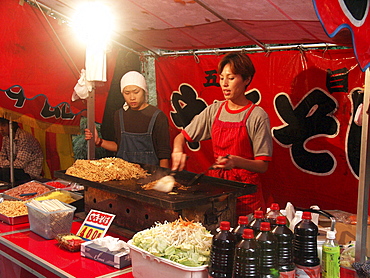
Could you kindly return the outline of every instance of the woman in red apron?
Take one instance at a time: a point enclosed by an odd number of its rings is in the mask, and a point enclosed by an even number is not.
[[[272,140],[268,115],[261,107],[257,106],[245,97],[245,92],[253,77],[255,72],[254,66],[247,55],[240,53],[231,53],[224,56],[219,65],[220,84],[226,101],[216,102],[210,105],[194,118],[190,124],[175,138],[172,156],[172,170],[181,170],[185,167],[186,156],[183,149],[186,141],[190,142],[211,139],[216,163],[214,170],[210,170],[207,174],[215,177],[257,185],[257,193],[244,196],[238,198],[236,212],[238,216],[253,213],[255,209],[265,209],[264,201],[259,177],[259,173],[267,171],[269,162],[272,156]]]

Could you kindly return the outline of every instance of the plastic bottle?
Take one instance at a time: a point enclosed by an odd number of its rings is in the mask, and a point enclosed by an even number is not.
[[[242,237],[243,239],[236,245],[235,250],[234,264],[233,273],[233,278],[245,278],[260,277],[259,270],[259,251],[256,240],[254,237],[254,230],[246,228],[248,229],[244,229]]]
[[[325,278],[336,278],[340,277],[340,248],[338,244],[335,239],[335,232],[333,231],[328,231],[326,236],[326,240],[322,247],[322,277]]]
[[[255,237],[256,237],[260,230],[260,224],[263,222],[268,221],[264,219],[264,214],[262,210],[255,210],[254,212],[254,216],[253,220],[249,223],[248,227],[254,230],[254,233]]]
[[[292,231],[286,226],[287,220],[285,216],[278,216],[276,222],[276,227],[272,231],[273,235],[276,237],[277,241],[278,259],[279,270],[281,277],[283,273],[285,273],[284,277],[294,277],[295,273],[295,267],[293,255],[293,243],[294,235]]]
[[[269,222],[262,222],[260,226],[260,231],[257,236],[256,239],[259,251],[259,266],[261,277],[266,278],[279,278],[278,261],[277,242],[276,237],[272,234],[270,224]]]
[[[233,232],[236,238],[236,243],[237,243],[243,239],[243,234],[244,230],[248,227],[248,217],[246,216],[239,216],[238,222],[238,226],[233,230]]]
[[[213,237],[211,250],[210,255],[210,260],[208,272],[210,277],[219,278],[232,278],[234,256],[236,241],[234,234],[230,232],[230,222],[226,221],[221,221],[220,226],[220,232]]]
[[[280,207],[278,203],[272,203],[270,207],[270,210],[266,213],[265,217],[271,224],[271,229],[275,228],[276,224],[276,219],[278,216],[282,216],[282,214],[280,212]]]
[[[311,267],[320,265],[320,261],[318,256],[317,241],[318,231],[318,227],[311,220],[311,212],[304,211],[302,215],[302,220],[295,226],[294,231],[293,249],[294,259],[294,263],[298,265]]]

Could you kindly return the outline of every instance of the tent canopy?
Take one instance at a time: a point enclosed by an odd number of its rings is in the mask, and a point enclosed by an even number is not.
[[[312,0],[285,1],[281,0],[252,0],[248,1],[236,0],[176,0],[172,1],[164,0],[149,1],[145,0],[100,0],[113,11],[115,19],[115,27],[113,40],[136,51],[152,50],[156,53],[160,50],[186,50],[237,47],[252,45],[258,45],[267,51],[269,44],[331,43],[351,46],[351,36],[348,29],[344,29],[332,38],[327,35],[320,22],[315,12]],[[38,2],[69,19],[73,17],[78,6],[84,0],[41,0]]]

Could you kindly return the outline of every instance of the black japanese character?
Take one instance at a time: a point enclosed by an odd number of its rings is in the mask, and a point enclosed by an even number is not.
[[[338,70],[332,71],[329,68],[327,71],[326,85],[328,90],[331,94],[335,92],[340,92],[347,93],[348,91],[348,70],[347,68],[343,68]]]
[[[24,105],[26,99],[24,95],[23,88],[19,86],[16,85],[11,87],[5,91],[7,96],[11,99],[16,100],[16,103],[13,105],[18,108],[22,108]]]
[[[280,143],[291,147],[292,158],[299,167],[307,171],[321,174],[328,173],[333,169],[335,162],[333,158],[328,152],[322,151],[314,151],[310,152],[306,147],[307,141],[315,137],[326,135],[333,135],[337,133],[338,129],[338,125],[334,117],[330,116],[337,109],[336,102],[321,90],[315,89],[303,99],[296,108],[293,108],[287,96],[282,94],[277,97],[275,101],[276,110],[287,126],[279,128],[274,128],[273,135]]]
[[[75,116],[76,115],[70,112],[67,112],[67,109],[70,110],[69,104],[65,103],[62,103],[55,107],[50,106],[50,105],[45,99],[44,105],[40,114],[43,118],[52,118],[50,117],[60,118],[64,120],[69,120],[74,119]]]
[[[364,95],[362,90],[355,90],[351,95],[353,105],[353,109],[352,118],[349,128],[347,143],[347,153],[350,166],[358,178],[359,174],[360,154],[361,150],[361,139],[362,127],[358,125],[354,122],[354,115],[358,108],[363,102]]]
[[[179,89],[180,92],[173,92],[171,98],[172,105],[176,112],[170,112],[170,116],[175,125],[179,128],[184,128],[190,123],[192,119],[207,107],[207,105],[204,100],[197,98],[197,94],[193,87],[188,84],[182,84]],[[187,145],[192,149],[199,149],[199,142],[191,142]]]
[[[207,87],[213,86],[220,87],[220,85],[217,81],[217,71],[215,70],[204,71],[208,75],[205,77],[208,83],[203,83],[204,86]]]

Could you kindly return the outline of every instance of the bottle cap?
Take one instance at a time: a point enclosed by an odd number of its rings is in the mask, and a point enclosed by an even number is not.
[[[238,223],[238,224],[247,225],[248,223],[248,217],[246,216],[239,216]]]
[[[279,224],[285,225],[287,222],[286,217],[284,216],[278,216],[276,219],[276,223]]]
[[[225,230],[229,231],[230,229],[230,222],[226,221],[221,221],[220,224],[220,228],[221,230]]]
[[[280,210],[279,204],[277,203],[272,203],[270,207],[271,210]]]
[[[307,219],[311,220],[312,219],[311,212],[307,211],[304,211],[302,215],[302,219]]]
[[[261,210],[255,210],[254,214],[254,218],[263,218],[264,214],[263,216],[263,211]]]
[[[270,231],[271,229],[270,222],[261,222],[260,227],[260,231]]]
[[[255,238],[254,237],[254,231],[251,229],[244,229],[242,237],[245,239]]]
[[[335,239],[336,238],[335,233],[336,235],[335,231],[327,231],[327,236],[326,234],[327,239]]]

